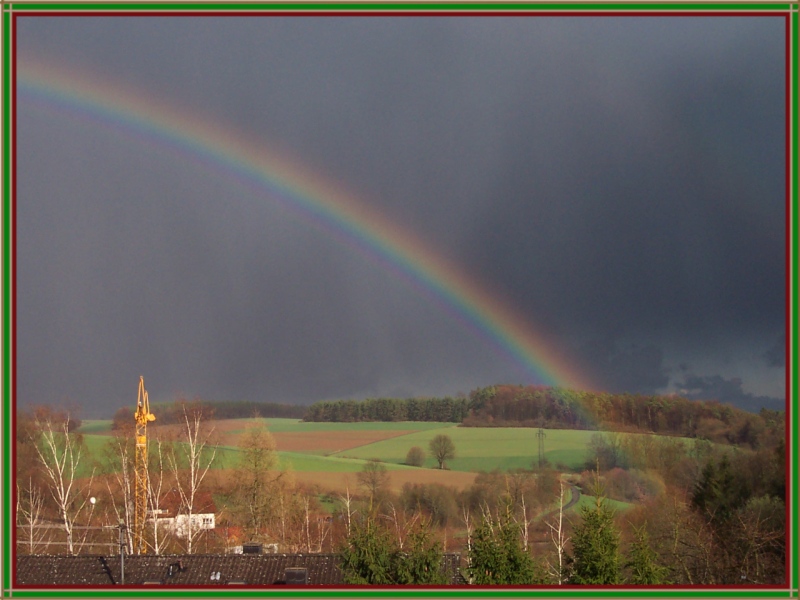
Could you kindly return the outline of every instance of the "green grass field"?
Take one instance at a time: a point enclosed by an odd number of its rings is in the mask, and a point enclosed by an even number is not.
[[[278,451],[279,469],[289,466],[299,472],[355,473],[361,470],[366,460],[377,458],[392,470],[413,468],[404,464],[408,450],[415,445],[429,453],[428,446],[432,438],[439,434],[447,434],[452,440],[456,449],[456,457],[446,462],[450,471],[472,472],[531,468],[538,459],[538,442],[535,428],[464,428],[452,423],[406,422],[308,423],[296,419],[262,418],[254,422],[277,434],[311,433],[320,435],[307,436],[310,440],[308,449],[294,447]],[[587,455],[587,443],[596,432],[581,430],[545,430],[546,436],[544,442],[545,456],[552,467],[578,471],[584,468]],[[217,427],[225,436],[225,445],[218,446],[213,468],[218,471],[238,467],[241,454],[236,445],[240,435],[253,420],[218,421]],[[358,432],[379,431],[397,431],[400,435],[326,455],[318,448],[309,447],[328,434],[340,438],[345,437],[348,431]],[[111,420],[86,420],[80,429],[84,436],[89,454],[99,472],[108,468],[105,450],[109,441]],[[435,469],[438,463],[429,455],[423,467]],[[82,470],[88,475],[92,467],[87,463]]]
[[[314,449],[304,452],[279,452],[281,466],[291,463],[293,470],[301,471],[359,472],[367,459],[378,458],[392,468],[405,469],[404,460],[411,446],[421,446],[427,453],[430,440],[436,435],[442,433],[449,435],[456,446],[456,458],[446,463],[450,470],[468,472],[530,468],[537,456],[537,442],[534,429],[522,428],[463,428],[450,423],[412,422],[308,423],[294,419],[259,419],[272,433],[294,433],[317,432],[321,435],[351,431],[413,431],[411,433],[350,449],[325,457]],[[545,442],[545,455],[552,465],[563,464],[573,468],[580,468],[585,460],[586,445],[593,431],[548,430]],[[101,466],[105,463],[102,449],[108,444],[111,421],[85,421],[81,428],[90,453]],[[214,469],[236,468],[239,461],[239,449],[230,445],[218,447]],[[429,456],[424,467],[435,468],[438,464]],[[227,430],[228,435],[244,432],[243,427]]]
[[[591,509],[596,506],[596,497],[582,494],[578,502],[569,509],[573,513],[580,514],[581,508],[585,507]],[[634,504],[607,498],[606,501],[609,507],[617,513],[633,508]]]
[[[83,420],[81,427],[77,429],[78,433],[88,434],[107,433],[111,432],[112,420]]]
[[[456,458],[446,462],[450,470],[471,471],[490,471],[494,469],[506,470],[518,468],[530,468],[539,455],[535,428],[479,428],[447,427],[421,431],[344,451],[335,455],[366,459],[377,458],[389,463],[402,464],[411,446],[419,446],[428,453],[428,445],[433,436],[443,433],[451,437],[456,448]],[[586,445],[594,432],[573,430],[546,430],[545,455],[552,465],[562,464],[574,469],[581,469],[586,459]],[[436,467],[436,460],[428,456],[425,467]]]
[[[343,423],[315,422],[305,422],[296,419],[274,418],[261,418],[260,422],[266,424],[268,430],[273,433],[333,432],[350,431],[398,431],[409,430],[422,431],[436,429],[457,427],[457,423],[431,422],[411,422],[407,421],[393,422],[365,422]],[[231,430],[230,433],[239,433],[244,432],[244,427],[240,430]]]
[[[336,457],[328,457],[291,452],[279,452],[279,459],[281,468],[285,468],[290,464],[293,470],[298,471],[354,472],[360,472],[368,461],[361,459],[355,459]],[[387,469],[392,470],[407,469],[412,470],[416,467],[410,467],[405,465],[387,464]]]

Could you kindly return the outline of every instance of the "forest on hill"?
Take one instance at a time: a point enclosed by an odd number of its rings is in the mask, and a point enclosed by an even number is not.
[[[386,421],[425,421],[456,422],[469,427],[503,426],[541,427],[548,429],[581,429],[652,433],[704,439],[714,442],[758,447],[765,437],[777,431],[782,435],[785,424],[785,412],[765,409],[756,414],[713,400],[691,400],[675,395],[614,394],[603,392],[577,391],[558,387],[507,385],[495,385],[473,390],[468,397],[420,398],[379,398],[360,401],[344,400],[317,402],[308,407],[303,420],[331,422]]]
[[[157,415],[158,424],[173,424],[181,422],[184,415],[183,408],[187,407],[193,410],[200,410],[206,419],[216,419],[220,420],[258,417],[271,418],[291,418],[302,419],[306,413],[307,406],[279,403],[244,401],[212,401],[197,399],[191,400],[179,399],[174,402],[155,403],[151,405],[152,412]],[[112,430],[122,430],[130,428],[134,422],[134,408],[129,406],[124,406],[117,410],[112,419]]]
[[[467,397],[375,398],[319,401],[309,406],[265,402],[188,400],[153,405],[161,425],[179,422],[183,404],[201,408],[206,418],[229,419],[258,417],[302,419],[307,422],[391,422],[408,421],[457,423],[465,427],[539,427],[547,429],[597,430],[636,433],[647,433],[703,439],[713,442],[757,448],[763,445],[774,445],[774,437],[785,435],[785,412],[763,408],[755,414],[716,400],[691,400],[675,395],[616,394],[603,392],[579,391],[556,387],[501,384],[474,389]],[[113,419],[113,429],[128,428],[133,421],[133,408],[126,406],[116,412]]]

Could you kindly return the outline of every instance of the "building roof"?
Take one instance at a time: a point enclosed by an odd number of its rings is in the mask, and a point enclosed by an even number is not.
[[[209,555],[196,554],[192,555],[131,555],[125,557],[125,585],[155,584],[185,586],[242,584],[249,585],[285,585],[286,568],[306,568],[308,585],[330,585],[341,586],[345,584],[339,565],[339,557],[335,554],[224,554]],[[107,556],[97,555],[66,556],[62,555],[18,555],[15,586],[103,586],[120,584],[120,555]],[[463,585],[467,584],[460,572],[460,554],[445,554],[443,566],[450,576],[451,585]]]

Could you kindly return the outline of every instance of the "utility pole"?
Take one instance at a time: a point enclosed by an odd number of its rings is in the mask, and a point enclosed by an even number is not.
[[[538,438],[538,466],[540,470],[544,467],[545,458],[544,457],[544,438],[547,436],[541,426],[535,436]]]
[[[123,519],[119,519],[119,538],[120,560],[120,584],[124,586],[125,580],[124,562],[125,550],[125,524]]]

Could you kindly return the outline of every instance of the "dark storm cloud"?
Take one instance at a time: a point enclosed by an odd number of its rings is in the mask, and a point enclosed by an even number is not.
[[[776,338],[774,344],[762,355],[767,365],[771,367],[785,368],[786,364],[786,337],[784,332]]]
[[[62,61],[263,140],[352,190],[402,228],[410,228],[557,339],[574,368],[610,390],[653,391],[675,384],[669,359],[691,364],[699,352],[712,362],[725,353],[729,340],[762,344],[783,327],[785,290],[783,22],[779,19],[723,18],[488,19],[21,18],[17,38],[20,56]],[[209,397],[295,401],[382,394],[445,394],[529,376],[427,296],[259,193],[166,152],[48,109],[19,106],[19,391],[24,402],[71,398],[91,406],[123,403],[143,373],[165,399],[178,392]]]
[[[754,394],[745,392],[742,387],[742,380],[738,378],[726,379],[719,375],[701,376],[688,373],[683,381],[677,384],[680,389],[680,394],[688,399],[711,400],[717,400],[721,402],[728,403],[743,409],[755,412],[763,408],[774,410],[786,410],[786,400],[782,398],[777,398],[765,396],[758,396]]]
[[[653,393],[667,387],[669,383],[669,370],[664,366],[663,350],[653,345],[632,345],[627,347],[612,338],[591,340],[580,349],[580,359],[589,366],[594,380],[605,380],[608,391],[615,392]]]

